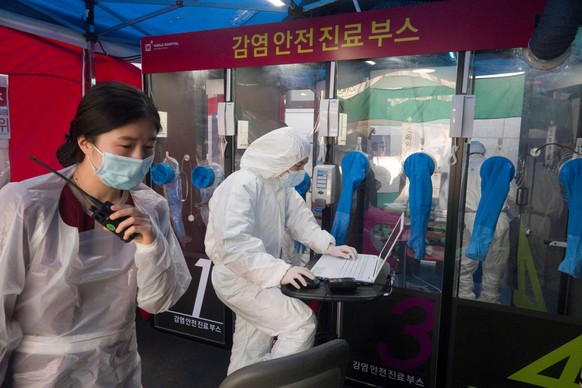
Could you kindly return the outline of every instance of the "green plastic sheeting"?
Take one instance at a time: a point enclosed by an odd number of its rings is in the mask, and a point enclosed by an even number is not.
[[[451,110],[451,102],[454,89],[443,86],[435,87],[419,87],[393,90],[385,89],[369,88],[351,98],[341,100],[343,107],[343,112],[348,114],[348,122],[355,122],[372,120],[406,121],[410,119],[414,122],[426,122],[450,118]],[[475,114],[475,119],[488,119],[514,117],[521,117],[522,111],[524,84],[524,75],[510,77],[479,79],[475,80],[475,97],[476,101]]]

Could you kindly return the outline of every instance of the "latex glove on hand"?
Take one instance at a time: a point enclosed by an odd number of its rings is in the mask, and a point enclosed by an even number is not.
[[[357,252],[355,248],[345,245],[338,246],[330,245],[327,250],[326,254],[337,257],[348,259],[356,259],[357,257]]]
[[[281,285],[291,284],[297,289],[307,286],[307,282],[305,281],[304,277],[311,279],[315,279],[315,275],[314,275],[307,269],[303,267],[294,266],[289,268],[281,280]]]

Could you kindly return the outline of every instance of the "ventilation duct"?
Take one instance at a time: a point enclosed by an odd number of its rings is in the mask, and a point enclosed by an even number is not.
[[[548,0],[545,5],[544,10],[538,21],[528,45],[524,52],[526,61],[533,67],[539,69],[551,69],[563,63],[569,55],[571,45],[575,38],[578,31],[578,27],[582,24],[582,0]]]

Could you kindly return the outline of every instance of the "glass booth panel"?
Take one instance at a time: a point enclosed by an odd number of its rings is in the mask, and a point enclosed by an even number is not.
[[[204,245],[205,221],[207,209],[208,193],[194,186],[191,177],[193,169],[199,165],[205,165],[212,162],[224,168],[224,139],[219,138],[217,124],[217,103],[224,101],[224,70],[205,70],[203,71],[193,71],[151,74],[148,84],[154,100],[161,113],[167,132],[158,142],[154,163],[161,162],[168,156],[176,160],[180,168],[181,203],[175,205],[176,210],[181,204],[181,217],[177,214],[173,215],[175,229],[180,238],[185,251],[204,254]],[[153,187],[162,193],[167,193],[166,186],[154,182]]]
[[[512,300],[514,278],[512,272],[516,262],[516,238],[519,225],[519,210],[516,204],[517,188],[515,174],[519,161],[520,129],[522,125],[523,93],[525,81],[525,65],[519,58],[519,50],[497,50],[477,53],[471,60],[471,92],[475,97],[475,109],[472,132],[466,157],[463,188],[465,201],[460,208],[464,218],[460,252],[456,262],[458,270],[458,298],[510,305]]]
[[[540,63],[531,62],[521,49],[474,52],[471,64],[472,89],[476,102],[473,134],[467,154],[466,189],[463,243],[458,262],[460,271],[459,297],[453,300],[452,346],[445,361],[451,367],[448,381],[453,386],[517,386],[577,387],[580,379],[580,350],[582,281],[580,276],[582,257],[578,242],[580,231],[579,199],[582,188],[582,166],[580,136],[580,97],[582,93],[582,59],[579,42],[572,45],[570,54],[566,61],[553,69],[538,69]],[[490,244],[482,259],[471,257],[480,250],[470,250],[489,239]],[[476,215],[473,210],[478,198],[479,202]],[[481,186],[474,178],[481,174]],[[473,275],[468,279],[463,280],[464,275]]]
[[[166,312],[154,315],[154,324],[157,328],[229,347],[232,335],[232,315],[217,297],[210,281],[211,262],[205,255],[204,240],[208,210],[207,204],[214,189],[221,180],[224,170],[225,138],[218,135],[217,115],[218,103],[224,101],[225,75],[223,70],[204,70],[167,73],[158,73],[147,76],[146,83],[165,123],[166,132],[159,140],[151,173],[152,187],[167,198],[170,208],[172,225],[180,241],[192,279],[189,288],[179,301]],[[198,187],[193,184],[192,173],[196,167],[213,168],[214,180],[206,187]],[[164,168],[156,175],[156,168],[165,163],[173,168],[175,174],[164,174]]]
[[[462,253],[459,259],[459,297],[541,311],[562,314],[580,314],[572,302],[574,295],[580,295],[579,281],[566,271],[565,255],[568,242],[568,221],[572,216],[566,193],[566,183],[560,178],[560,170],[565,163],[577,157],[582,145],[580,141],[580,98],[582,87],[580,72],[581,55],[575,51],[564,65],[552,70],[538,70],[525,62],[521,49],[476,52],[472,61],[472,92],[476,99],[474,126],[469,150],[466,179],[466,200],[464,206],[464,218],[465,230],[462,237]],[[497,222],[492,222],[493,231],[484,229],[485,221],[479,222],[478,208],[482,215],[499,215]],[[513,176],[505,176],[503,167],[489,159],[510,163],[515,172]],[[491,241],[488,247],[478,252],[484,241]],[[498,202],[491,207],[491,198]],[[480,168],[486,164],[494,169]]]
[[[582,196],[578,171],[570,167],[580,165],[574,159],[581,157],[582,149],[581,107],[582,83],[582,58],[579,42],[566,62],[553,70],[545,71],[532,69],[527,72],[524,96],[524,121],[521,129],[520,160],[520,187],[528,192],[527,201],[520,206],[521,211],[518,259],[516,271],[516,290],[512,300],[516,306],[574,316],[582,318],[582,310],[578,302],[582,296],[581,266],[582,254],[579,242],[580,234],[576,226],[581,220],[577,203]]]
[[[247,146],[259,137],[277,128],[288,126],[302,133],[312,141],[312,136],[317,110],[325,88],[326,70],[324,63],[309,63],[305,64],[291,64],[260,67],[238,68],[234,70],[234,85],[235,119],[237,123],[237,133],[235,159],[235,169],[239,168],[240,158]],[[304,170],[311,171],[311,160]]]
[[[445,193],[442,188],[449,172],[448,157],[451,142],[449,132],[452,97],[455,93],[456,73],[456,55],[447,53],[440,55],[415,56],[346,61],[339,62],[337,68],[337,94],[346,124],[345,136],[339,135],[333,161],[340,166],[343,158],[350,151],[359,150],[366,154],[370,166],[364,182],[358,189],[352,203],[352,218],[346,243],[356,246],[364,253],[378,254],[399,215],[405,212],[406,228],[401,241],[394,250],[393,266],[399,257],[398,286],[406,288],[412,288],[433,293],[441,291],[446,223],[446,199],[441,198]],[[419,216],[429,218],[426,231],[416,229],[411,233],[410,221],[411,217],[409,195],[410,181],[403,167],[408,158],[415,161],[418,152],[428,155],[434,170],[428,181],[422,180],[414,183],[413,189],[426,193],[424,208],[428,205],[431,210]],[[415,202],[412,217],[417,217],[419,208]],[[408,243],[412,236],[418,243],[412,248]]]

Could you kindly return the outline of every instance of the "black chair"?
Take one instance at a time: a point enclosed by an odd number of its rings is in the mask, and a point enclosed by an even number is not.
[[[293,388],[334,388],[343,387],[349,354],[349,346],[346,340],[340,339],[335,339],[299,353],[246,366],[232,373],[221,383],[220,388],[274,388],[278,387]]]

